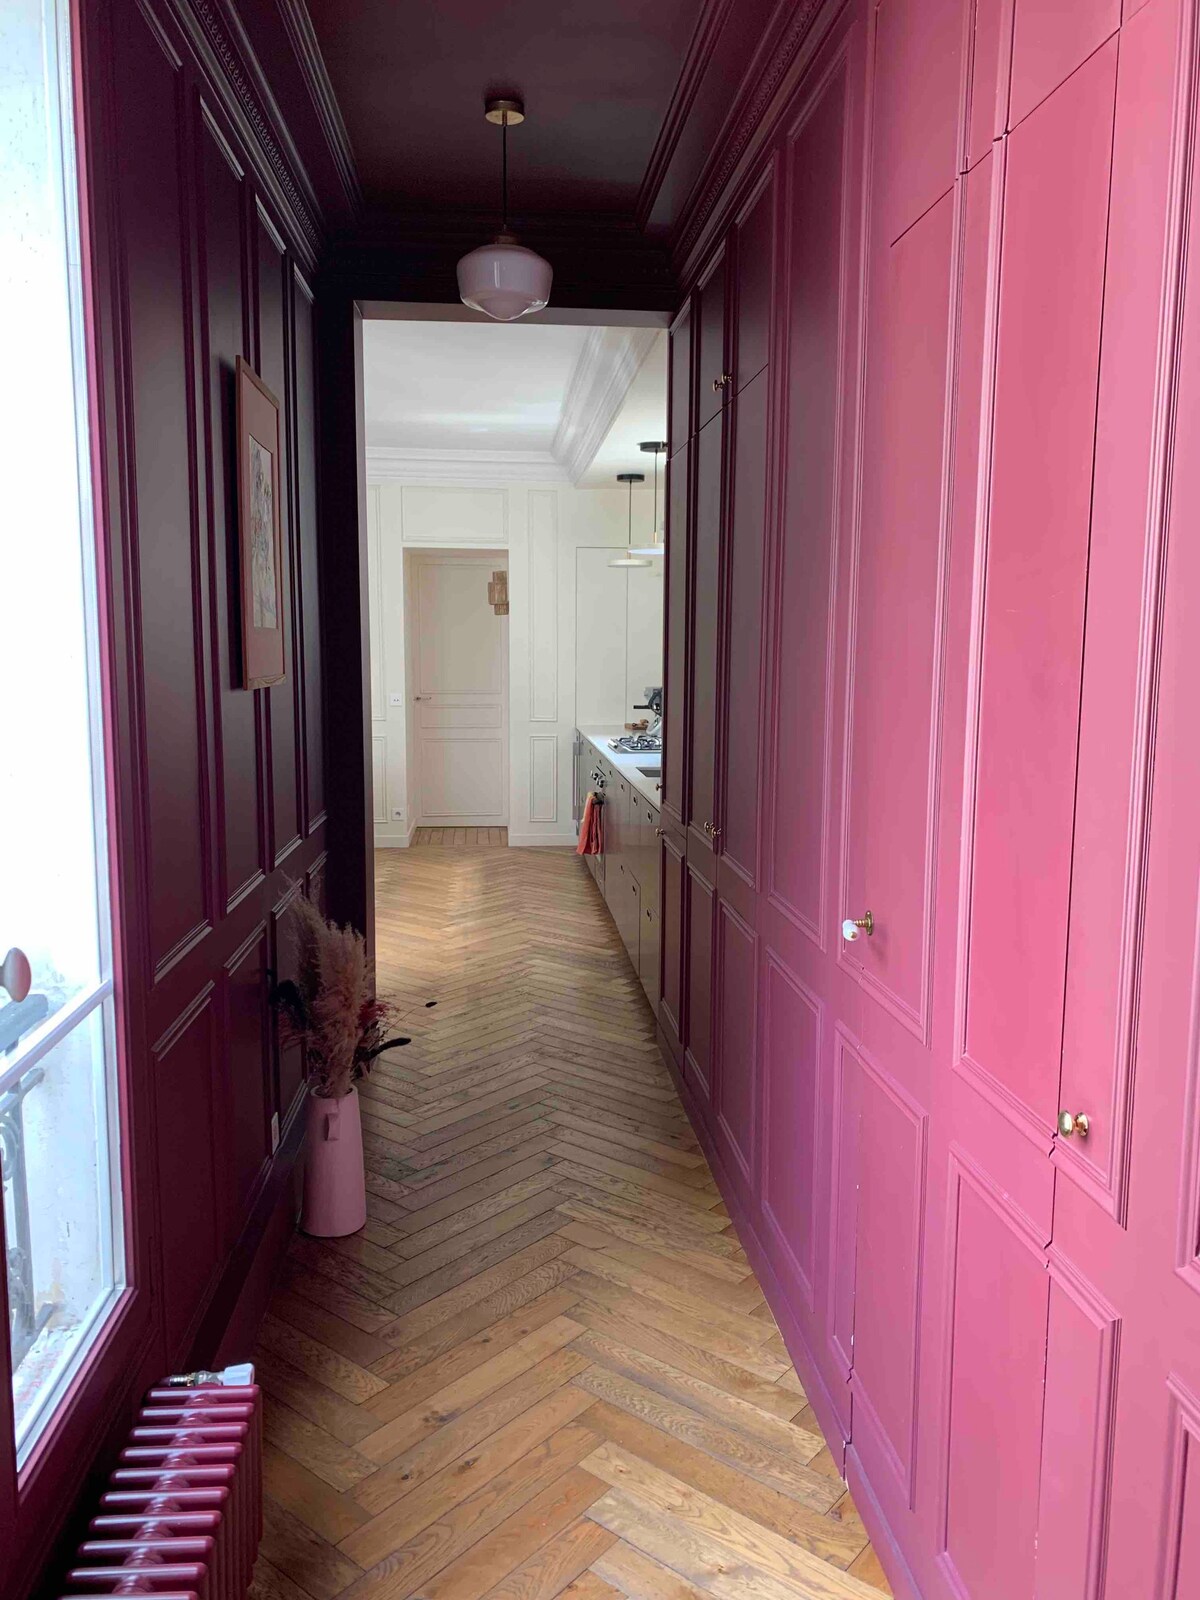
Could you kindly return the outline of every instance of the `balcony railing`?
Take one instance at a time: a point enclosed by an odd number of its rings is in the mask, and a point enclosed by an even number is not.
[[[11,1354],[14,1371],[19,1368],[55,1310],[53,1303],[38,1308],[35,1295],[28,1184],[23,1139],[23,1106],[25,1098],[44,1080],[44,1069],[35,1066],[0,1098],[0,1177],[2,1181]]]

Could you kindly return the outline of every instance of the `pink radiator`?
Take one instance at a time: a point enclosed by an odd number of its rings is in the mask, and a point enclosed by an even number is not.
[[[150,1390],[84,1542],[67,1577],[69,1600],[118,1595],[153,1595],[158,1600],[244,1600],[250,1584],[262,1527],[260,1390],[253,1382],[233,1383],[207,1380],[190,1387],[163,1387]],[[253,1369],[232,1369],[236,1374],[253,1376]]]

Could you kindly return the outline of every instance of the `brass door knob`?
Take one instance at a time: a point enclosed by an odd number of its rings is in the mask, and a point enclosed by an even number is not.
[[[1059,1133],[1065,1137],[1077,1134],[1082,1139],[1086,1139],[1090,1130],[1090,1117],[1085,1113],[1072,1114],[1069,1110],[1064,1109],[1059,1113],[1057,1125]]]
[[[856,919],[848,918],[843,921],[842,928],[842,938],[848,942],[856,941],[864,932],[869,938],[873,933],[874,927],[873,917],[871,911],[867,910],[864,916]]]

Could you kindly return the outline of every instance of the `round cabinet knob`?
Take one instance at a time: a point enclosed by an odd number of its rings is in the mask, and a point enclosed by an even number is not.
[[[1066,1137],[1076,1134],[1082,1139],[1086,1139],[1090,1130],[1090,1117],[1085,1113],[1072,1114],[1068,1109],[1059,1112],[1057,1127],[1060,1134]]]
[[[14,1003],[22,1001],[28,996],[32,981],[31,965],[26,954],[20,949],[15,947],[9,949],[0,968],[0,987],[6,989]]]
[[[855,942],[864,933],[869,937],[873,934],[874,926],[872,913],[869,909],[863,917],[855,919],[848,918],[843,921],[842,928],[842,938],[848,942]]]

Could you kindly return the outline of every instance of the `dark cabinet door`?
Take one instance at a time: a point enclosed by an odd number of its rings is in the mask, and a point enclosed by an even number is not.
[[[667,484],[667,531],[664,678],[664,745],[661,782],[663,807],[680,826],[686,826],[691,814],[687,799],[688,667],[688,615],[690,534],[689,530],[690,468],[694,447],[686,444],[669,460]]]
[[[683,997],[685,938],[683,898],[686,867],[681,842],[665,831],[660,841],[661,920],[659,932],[662,943],[661,966],[661,991],[658,1008],[659,1021],[666,1042],[677,1062],[681,1063],[683,1048]]]
[[[693,585],[691,650],[690,809],[689,860],[696,849],[710,865],[718,820],[717,747],[720,652],[719,634],[725,419],[717,416],[697,435],[696,448]]]
[[[775,241],[775,192],[774,165],[737,220],[733,304],[735,358],[733,392],[739,392],[768,364],[771,328],[772,290]]]
[[[706,1107],[712,1099],[713,960],[716,899],[714,888],[691,866],[690,856],[686,868],[685,906],[687,938],[685,1038],[684,1072],[688,1085]]]
[[[697,341],[697,358],[695,366],[695,403],[694,426],[698,432],[721,410],[725,400],[732,393],[732,379],[727,363],[726,314],[727,267],[723,246],[696,293]]]
[[[660,921],[658,913],[653,907],[643,904],[641,910],[639,962],[641,982],[652,1007],[656,1007],[658,1002],[661,952]]]
[[[669,391],[668,408],[668,452],[673,455],[686,445],[693,431],[693,383],[692,379],[693,327],[692,307],[689,299],[670,331]]]

